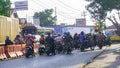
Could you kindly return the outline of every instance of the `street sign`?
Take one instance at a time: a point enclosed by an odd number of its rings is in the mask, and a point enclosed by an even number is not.
[[[28,1],[16,1],[15,4],[15,9],[18,10],[28,10]]]

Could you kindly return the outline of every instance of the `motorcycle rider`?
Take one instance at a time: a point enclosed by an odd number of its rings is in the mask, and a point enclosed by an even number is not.
[[[40,44],[45,45],[45,39],[46,39],[44,35],[44,33],[42,33],[40,39],[39,38]]]
[[[71,42],[73,39],[69,32],[65,34],[64,39],[65,43],[70,43],[71,46],[72,43]]]
[[[107,45],[111,46],[111,40],[109,36],[106,36],[105,40],[106,44]]]
[[[53,55],[55,55],[55,48],[54,39],[55,38],[51,37],[51,33],[48,33],[48,36],[46,38],[46,43],[50,45],[49,46],[51,50]]]
[[[104,38],[101,32],[99,32],[99,34],[97,36],[97,44],[100,50],[101,49],[102,49],[103,44],[104,40]]]
[[[65,44],[64,47],[65,49],[64,50],[72,47],[72,43],[71,42],[73,39],[69,32],[68,33],[64,33],[63,40]],[[68,55],[68,52],[67,53]]]
[[[93,34],[94,45],[96,46],[97,44],[97,38],[96,34]]]
[[[26,45],[32,47],[30,48],[34,49],[34,40],[31,34],[28,34],[28,36],[26,40]]]
[[[75,49],[76,49],[80,46],[78,46],[79,42],[79,37],[77,33],[75,33],[73,38],[74,40],[75,45]]]
[[[95,45],[94,38],[92,34],[90,33],[88,37],[88,44],[92,51],[93,49],[94,51]]]
[[[30,47],[30,48],[33,52],[34,57],[35,56],[34,51],[34,39],[31,34],[28,34],[27,38],[25,42],[26,42],[26,46]]]
[[[62,42],[62,38],[60,34],[58,34],[58,35],[55,39],[56,44],[57,43],[61,43]]]
[[[81,51],[84,51],[85,41],[85,35],[83,31],[81,31],[81,33],[79,37],[80,39],[81,47]]]
[[[55,39],[55,42],[56,48],[58,51],[59,54],[60,52],[61,50],[62,52],[62,47],[63,49],[62,44],[62,40],[63,40],[61,35],[59,33],[58,35]]]
[[[46,39],[43,32],[42,34],[41,32],[41,36],[39,40],[40,44],[39,51],[39,55],[42,55],[45,51],[45,39]]]

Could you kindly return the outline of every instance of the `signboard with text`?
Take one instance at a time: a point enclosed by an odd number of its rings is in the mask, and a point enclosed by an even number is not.
[[[28,10],[28,1],[16,1],[15,4],[15,9],[18,10]]]

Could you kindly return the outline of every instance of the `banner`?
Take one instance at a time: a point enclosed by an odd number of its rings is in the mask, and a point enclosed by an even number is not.
[[[15,4],[15,9],[18,10],[28,10],[28,1],[16,1]]]

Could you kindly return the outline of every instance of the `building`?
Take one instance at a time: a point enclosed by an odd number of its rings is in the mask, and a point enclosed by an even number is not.
[[[79,27],[85,27],[86,25],[86,19],[84,18],[80,18],[82,19],[76,19],[76,26]]]

